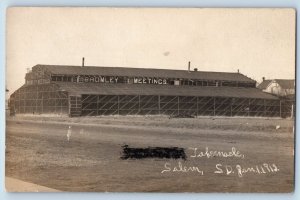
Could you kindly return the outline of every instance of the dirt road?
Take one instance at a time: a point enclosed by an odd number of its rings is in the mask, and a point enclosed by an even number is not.
[[[293,151],[294,147],[293,120],[281,119],[270,120],[266,119],[212,118],[188,119],[169,119],[165,117],[116,117],[78,118],[74,119],[51,117],[21,116],[13,118],[8,118],[6,130],[6,176],[15,178],[62,191],[86,191],[135,192],[289,192],[293,191],[294,161]],[[122,146],[126,144],[133,147],[179,147],[184,148],[187,155],[187,160],[153,159],[135,159],[121,160]],[[233,147],[241,156],[225,156],[207,157],[210,151],[232,153]]]

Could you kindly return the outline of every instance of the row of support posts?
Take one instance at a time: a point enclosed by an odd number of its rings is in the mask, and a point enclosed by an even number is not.
[[[187,112],[193,113],[198,116],[199,115],[212,115],[214,116],[219,115],[232,116],[236,115],[251,116],[276,116],[281,117],[282,108],[282,104],[280,100],[278,100],[279,102],[269,106],[268,107],[266,99],[256,99],[262,102],[261,103],[253,104],[251,99],[242,99],[226,97],[195,97],[191,97],[191,100],[188,99],[184,102],[180,101],[181,96],[161,96],[159,95],[155,101],[157,101],[157,107],[152,110],[158,114],[163,114],[167,111],[173,111],[173,113],[178,115],[182,113]],[[117,111],[115,107],[107,107],[103,110],[115,110],[114,114],[121,114],[119,110],[135,110],[134,115],[136,112],[140,113],[144,110],[149,110],[149,108],[141,108],[141,95],[132,96],[128,95],[128,100],[121,103],[129,104],[130,106],[125,109],[123,104],[121,109],[120,106],[121,102],[121,96],[116,95],[117,99]],[[97,108],[96,115],[102,114],[98,111],[101,110],[98,105],[101,101],[98,95],[96,98],[97,102]],[[181,105],[185,103],[190,104],[195,109],[189,108],[186,106],[182,109]],[[106,100],[106,101],[102,103],[111,103],[115,101],[110,102]],[[200,98],[204,99],[203,104],[200,100]],[[272,106],[274,107],[269,110],[267,110],[267,105],[268,109]],[[83,103],[89,104],[89,102],[85,102],[83,99]],[[235,99],[238,103],[232,103]],[[216,98],[221,102],[217,103]],[[258,107],[253,110],[252,107]],[[259,107],[263,108],[260,111]],[[130,107],[132,103],[134,106]],[[95,101],[91,101],[92,104]]]
[[[63,112],[67,113],[68,102],[67,104],[68,99],[67,94],[58,93],[57,88],[53,85],[46,85],[48,86],[40,85],[31,85],[33,86],[22,87],[16,91],[12,96],[11,94],[10,103],[10,111],[14,113],[57,113],[62,114]]]

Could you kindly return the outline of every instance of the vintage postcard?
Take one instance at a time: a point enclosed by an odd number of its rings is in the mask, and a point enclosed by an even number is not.
[[[193,8],[55,8],[12,7],[7,10],[6,71],[6,160],[5,164],[6,190],[10,192],[61,192],[65,191],[84,192],[224,192],[259,192],[285,193],[294,191],[295,53],[295,32],[296,10],[291,8],[277,9],[224,8],[220,9]]]

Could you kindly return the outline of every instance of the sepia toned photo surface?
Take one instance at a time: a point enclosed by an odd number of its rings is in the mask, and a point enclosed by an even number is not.
[[[6,32],[6,97],[5,180],[6,192],[149,192],[180,193],[184,192],[207,193],[215,192],[252,193],[288,193],[294,191],[295,85],[295,46],[296,10],[288,8],[98,8],[11,7],[7,9]]]

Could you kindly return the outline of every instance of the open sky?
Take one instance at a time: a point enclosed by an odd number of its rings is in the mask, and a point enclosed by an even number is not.
[[[27,69],[37,64],[81,65],[81,59],[85,56],[85,65],[90,66],[106,66],[179,69],[187,70],[188,61],[191,61],[192,68],[197,67],[199,71],[214,71],[235,72],[239,69],[241,73],[260,82],[263,76],[269,79],[279,78],[284,79],[293,79],[295,75],[295,11],[291,9],[214,9],[188,8],[180,9],[152,8],[9,8],[7,12],[7,38],[6,43],[7,57],[6,64],[7,68],[6,79],[6,84],[11,93],[24,84],[24,79]]]

